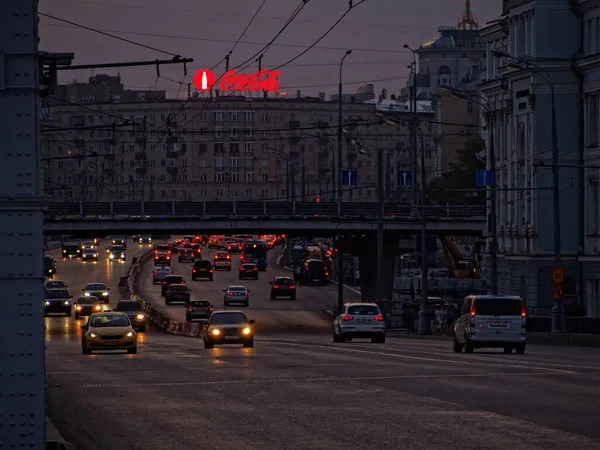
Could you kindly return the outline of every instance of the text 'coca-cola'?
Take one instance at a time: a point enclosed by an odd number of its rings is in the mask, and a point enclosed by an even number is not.
[[[237,74],[235,70],[230,70],[224,74],[219,83],[219,87],[223,92],[240,91],[278,91],[279,87],[278,81],[278,77],[281,73],[280,71],[262,70],[254,74]],[[216,83],[216,78],[212,72],[207,70],[199,70],[194,77],[194,84],[199,91],[207,91],[213,88]]]

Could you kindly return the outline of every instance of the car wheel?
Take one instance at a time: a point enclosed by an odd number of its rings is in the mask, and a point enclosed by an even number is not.
[[[213,277],[211,276],[209,279],[209,281],[213,281]]]
[[[465,334],[465,338],[464,347],[465,353],[473,353],[474,351],[474,349],[467,336]]]
[[[245,342],[243,342],[243,347],[246,348],[253,348],[253,339],[249,340]]]
[[[137,352],[137,346],[135,346],[135,347],[127,349],[127,353],[130,354],[136,354]]]
[[[343,343],[348,341],[349,340],[347,335],[343,333],[340,333],[339,338],[339,342]]]
[[[296,295],[292,295],[290,296],[291,300],[296,300]]]
[[[524,354],[526,346],[523,344],[516,346],[516,353],[519,354]]]
[[[205,339],[204,342],[204,348],[207,349],[213,349],[214,347],[214,345],[213,344],[208,342]]]
[[[87,355],[91,354],[91,350],[89,349],[85,343],[85,341],[83,341],[82,344],[82,354]]]
[[[334,330],[333,332],[333,342],[336,343],[340,342],[340,337],[337,333],[336,334]]]
[[[462,352],[463,346],[463,345],[459,343],[455,335],[454,334],[453,345],[454,352],[458,353]]]
[[[512,347],[509,347],[507,346],[503,348],[504,355],[505,354],[512,354]]]

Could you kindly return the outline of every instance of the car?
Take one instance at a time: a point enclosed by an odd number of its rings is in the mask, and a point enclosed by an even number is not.
[[[82,256],[81,255],[82,261],[86,261],[90,260],[97,261],[99,260],[99,256],[98,251],[95,247],[91,248],[87,248],[83,249]]]
[[[79,319],[80,316],[90,316],[93,312],[102,312],[102,305],[98,298],[94,296],[80,296],[75,303],[75,314],[74,312],[75,319]]]
[[[178,262],[193,262],[195,258],[195,254],[192,248],[183,248],[179,250],[178,255]]]
[[[182,302],[188,305],[190,301],[190,294],[191,290],[184,284],[170,284],[165,292],[165,304],[169,305],[174,302]]]
[[[109,303],[109,293],[110,289],[103,283],[88,283],[82,290],[85,296],[93,296],[98,298],[103,303]]]
[[[126,261],[126,250],[124,246],[120,245],[112,245],[108,247],[107,251],[108,257],[111,262],[116,260],[125,261]]]
[[[519,354],[524,354],[526,347],[526,322],[527,316],[524,303],[521,297],[513,296],[472,295],[465,298],[458,318],[455,322],[453,336],[455,352],[461,352],[464,347],[466,353],[471,353],[477,348],[503,348],[505,353],[512,353],[513,348]]]
[[[87,248],[95,249],[97,246],[97,240],[92,238],[86,238],[81,241],[81,246],[82,250],[86,249]]]
[[[44,277],[52,279],[57,272],[57,264],[55,260],[51,256],[45,255],[44,258]]]
[[[154,258],[154,265],[157,266],[169,266],[171,262],[171,253],[170,251],[158,250],[160,251],[155,251]]]
[[[219,244],[221,239],[222,239],[222,236],[214,235],[210,237],[208,243],[208,248],[210,249],[215,248],[219,248]]]
[[[289,297],[293,300],[297,299],[296,298],[296,284],[292,278],[288,277],[277,277],[272,281],[268,283],[271,285],[270,299],[273,300],[279,297]]]
[[[63,289],[68,287],[63,280],[50,280],[45,283],[45,288],[48,289]]]
[[[230,255],[226,255],[228,256],[215,256],[214,263],[214,270],[226,270],[231,271],[231,259]]]
[[[185,284],[185,282],[182,276],[171,274],[172,275],[165,276],[162,283],[161,288],[161,295],[164,296],[168,287],[172,284]]]
[[[213,312],[209,319],[208,323],[203,331],[203,336],[204,348],[211,349],[216,345],[229,344],[242,344],[246,348],[253,348],[254,334],[252,325],[256,324],[254,320],[249,320],[244,313],[237,311],[220,311],[218,312]]]
[[[111,241],[112,245],[118,245],[123,247],[124,248],[128,247],[127,246],[127,240],[126,236],[122,235],[117,235],[119,236],[113,236],[111,237]]]
[[[161,283],[164,279],[167,276],[172,275],[172,271],[170,267],[166,266],[159,266],[161,267],[156,267],[152,272],[153,276],[152,280],[153,284]]]
[[[226,241],[226,248],[228,252],[238,252],[238,254],[241,250],[241,246],[234,240],[228,240],[230,241]]]
[[[149,235],[141,235],[137,237],[137,240],[139,244],[151,244],[152,242],[152,237]]]
[[[376,303],[346,303],[341,312],[333,321],[333,342],[345,342],[354,338],[370,338],[373,343],[385,343],[386,336],[385,329],[385,321],[379,307]]]
[[[121,312],[107,311],[106,312],[94,313],[90,316],[86,324],[81,326],[82,330],[82,354],[89,355],[95,350],[126,350],[128,354],[133,354],[137,353],[137,334],[133,328],[132,324],[127,315]]]
[[[172,245],[175,245],[173,244],[159,244],[155,246],[154,251],[155,255],[158,252],[162,251],[171,252],[172,250]]]
[[[253,278],[257,280],[259,279],[259,274],[258,269],[256,265],[252,263],[245,263],[240,266],[239,273],[239,278],[240,280],[246,278]]]
[[[65,258],[76,257],[80,257],[81,253],[81,242],[77,241],[69,240],[71,241],[66,241],[62,243],[62,257]]]
[[[192,266],[192,280],[194,281],[200,278],[207,278],[211,281],[213,281],[213,267],[210,261],[204,260],[196,260]]]
[[[209,319],[213,311],[213,306],[208,301],[202,300],[191,300],[188,304],[186,312],[186,321],[190,321],[198,319],[203,320]]]
[[[224,298],[224,306],[228,306],[231,304],[241,304],[245,306],[249,306],[249,295],[250,291],[244,286],[238,285],[233,285],[222,291],[225,293]]]
[[[144,332],[146,328],[147,318],[146,314],[144,313],[142,303],[137,300],[120,300],[114,309],[116,311],[124,313],[129,319],[134,329],[136,329],[141,332]]]
[[[70,295],[68,290],[64,288],[56,288],[54,289],[45,289],[45,307],[44,311],[46,316],[50,313],[61,313],[71,317],[72,311],[72,307],[71,303],[72,295]]]

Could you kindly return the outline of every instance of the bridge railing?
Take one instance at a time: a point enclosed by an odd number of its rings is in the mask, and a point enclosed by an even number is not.
[[[46,212],[47,216],[58,218],[80,218],[95,219],[120,217],[125,218],[159,217],[170,218],[207,218],[211,217],[266,218],[312,217],[377,218],[377,204],[373,202],[358,203],[354,202],[324,202],[272,201],[231,201],[181,202],[147,201],[145,202],[95,202],[51,203],[47,205]],[[389,219],[413,219],[420,218],[423,211],[428,218],[468,219],[484,219],[486,215],[486,208],[481,206],[439,206],[427,205],[423,208],[387,203],[384,206],[384,216]]]

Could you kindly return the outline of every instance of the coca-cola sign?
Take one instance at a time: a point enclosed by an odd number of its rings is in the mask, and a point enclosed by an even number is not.
[[[241,91],[278,91],[279,87],[278,82],[278,77],[281,71],[262,70],[253,74],[237,74],[235,70],[230,70],[222,76],[219,82],[219,89],[224,92]],[[217,81],[213,73],[207,70],[199,70],[194,77],[194,84],[199,91],[207,91],[213,88]]]

